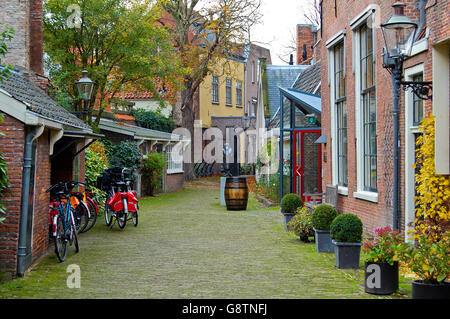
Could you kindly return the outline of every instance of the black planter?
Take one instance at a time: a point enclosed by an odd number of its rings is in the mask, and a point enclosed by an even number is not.
[[[365,262],[365,292],[368,293],[378,295],[388,295],[398,291],[399,277],[398,262],[394,262],[394,266],[384,262]]]
[[[333,244],[331,239],[330,230],[324,230],[314,229],[315,235],[316,251],[320,253],[333,253],[335,248]]]
[[[285,230],[287,230],[287,225],[292,218],[296,215],[296,213],[284,212],[282,212],[284,216]]]
[[[332,241],[335,246],[334,252],[335,252],[336,267],[340,269],[355,269],[359,268],[360,251],[361,249],[362,243],[350,243],[338,242]]]
[[[412,299],[450,299],[450,282],[444,282],[441,284],[431,284],[425,283],[421,280],[417,280],[412,282]]]

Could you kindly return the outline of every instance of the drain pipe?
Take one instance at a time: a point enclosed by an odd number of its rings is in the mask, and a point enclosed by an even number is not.
[[[27,222],[28,222],[29,195],[30,189],[32,160],[33,156],[32,151],[32,147],[33,141],[43,133],[44,124],[33,129],[26,135],[24,149],[23,175],[22,178],[21,203],[21,211],[19,229],[18,251],[17,256],[18,256],[17,263],[17,272],[18,276],[23,277],[26,270],[29,265],[26,265],[26,260],[32,256],[27,257],[27,234],[29,230]]]

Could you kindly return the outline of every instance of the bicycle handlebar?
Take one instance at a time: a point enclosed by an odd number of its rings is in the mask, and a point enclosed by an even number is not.
[[[53,185],[49,188],[46,191],[46,193],[53,191],[53,190],[58,188],[62,188],[64,193],[67,194],[69,194],[72,189],[76,186],[78,185],[82,185],[85,186],[86,184],[87,183],[76,181],[73,181],[69,182],[58,182],[57,184]]]

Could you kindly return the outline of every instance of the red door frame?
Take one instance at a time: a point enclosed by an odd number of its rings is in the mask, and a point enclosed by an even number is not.
[[[297,193],[296,177],[301,176],[301,197],[304,202],[307,200],[304,195],[303,174],[304,161],[303,150],[304,152],[303,143],[304,139],[303,138],[304,133],[319,133],[319,138],[321,135],[321,130],[298,130],[293,132],[294,137],[293,162],[293,167],[294,171],[292,175],[294,180],[292,182],[294,186],[294,193]],[[319,163],[318,170],[318,175],[319,173],[318,179],[319,183],[318,188],[318,192],[320,193],[322,192],[321,177],[321,144],[318,144],[319,150],[318,159]],[[299,167],[297,160],[297,138],[300,134],[301,162]]]

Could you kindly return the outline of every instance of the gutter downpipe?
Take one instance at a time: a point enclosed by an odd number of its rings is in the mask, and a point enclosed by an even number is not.
[[[33,157],[32,154],[32,147],[33,141],[41,135],[44,129],[44,125],[33,128],[26,136],[24,148],[23,174],[22,181],[21,204],[21,211],[19,229],[17,269],[17,273],[19,277],[23,277],[27,267],[26,262],[27,258],[32,257],[27,255],[27,242],[28,224],[27,226],[28,216],[30,183],[32,162]]]

